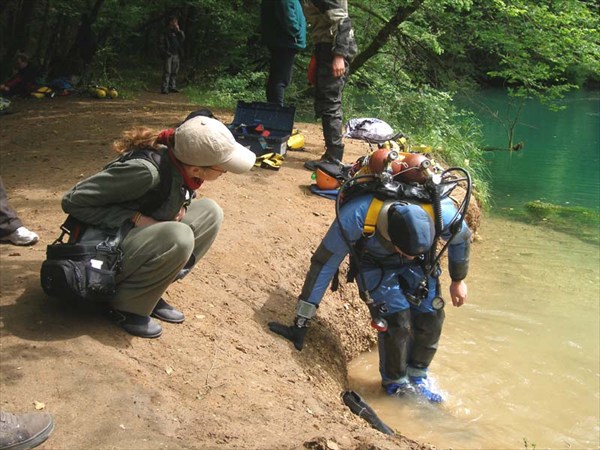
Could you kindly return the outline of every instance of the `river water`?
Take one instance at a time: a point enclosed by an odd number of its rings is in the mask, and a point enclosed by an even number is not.
[[[523,142],[524,146],[522,150],[510,152],[505,150],[491,151],[485,153],[492,176],[491,181],[494,199],[493,204],[497,207],[520,207],[526,202],[538,200],[557,204],[588,207],[599,210],[600,204],[600,91],[577,91],[565,97],[559,104],[566,108],[555,113],[536,101],[528,101],[524,107],[514,134],[514,142]],[[471,106],[482,121],[486,147],[506,149],[509,145],[505,127],[515,112],[515,103],[502,90],[489,90],[480,93],[477,104],[462,102]],[[498,117],[494,120],[487,111],[491,111]],[[482,104],[487,107],[477,107]]]
[[[430,376],[445,397],[442,405],[433,405],[412,396],[398,399],[385,396],[379,385],[377,351],[364,354],[352,361],[349,372],[351,388],[361,394],[387,424],[406,436],[444,448],[465,449],[515,449],[532,448],[575,449],[600,448],[600,251],[597,245],[582,242],[575,237],[511,220],[501,214],[503,209],[518,208],[528,201],[539,199],[559,204],[574,204],[598,209],[600,160],[598,98],[593,105],[577,100],[572,100],[584,108],[559,113],[572,125],[586,123],[596,128],[584,130],[589,139],[578,147],[585,149],[578,153],[573,149],[572,160],[584,163],[574,171],[583,175],[567,176],[568,167],[549,167],[546,160],[558,157],[566,144],[556,136],[573,135],[582,139],[582,132],[566,132],[562,124],[550,126],[549,119],[533,104],[534,115],[525,116],[530,132],[535,132],[544,123],[546,144],[528,142],[520,157],[513,152],[495,152],[490,161],[496,206],[493,214],[487,216],[479,232],[481,239],[472,247],[468,303],[460,308],[447,307],[445,326],[438,353],[432,364]],[[446,278],[442,283],[447,291],[448,282]],[[544,148],[543,154],[533,149]]]

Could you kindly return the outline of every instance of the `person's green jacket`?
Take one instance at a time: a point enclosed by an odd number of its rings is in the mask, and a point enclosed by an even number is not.
[[[263,0],[261,4],[261,31],[264,44],[268,47],[280,47],[302,49],[306,48],[306,22],[301,5],[299,0]]]
[[[102,170],[77,184],[65,194],[62,200],[62,207],[65,213],[73,215],[77,219],[91,226],[105,230],[110,233],[116,231],[124,221],[132,217],[140,208],[140,201],[147,192],[159,186],[160,180],[159,170],[149,161],[142,159],[132,159],[125,162],[111,162]],[[182,187],[184,182],[181,175],[173,165],[171,169],[172,180],[170,194],[152,215],[155,220],[164,221],[173,220],[183,205],[190,200]],[[169,158],[165,149],[162,158]]]
[[[303,11],[311,28],[310,32],[313,44],[331,44],[333,54],[340,55],[352,62],[358,51],[350,18],[348,15],[348,9],[347,0],[303,0]]]

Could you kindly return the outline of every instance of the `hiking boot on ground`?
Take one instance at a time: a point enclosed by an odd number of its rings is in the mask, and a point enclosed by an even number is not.
[[[304,167],[309,170],[311,171],[315,171],[319,163],[323,163],[323,162],[332,164],[343,165],[340,161],[336,159],[331,157],[325,153],[325,154],[322,155],[320,159],[307,161],[304,163]]]
[[[54,429],[54,422],[50,414],[42,412],[36,412],[20,414],[11,414],[0,410],[0,450],[26,450],[31,449],[39,445],[47,439]]]
[[[416,393],[424,397],[428,400],[433,403],[439,403],[443,402],[443,398],[440,394],[433,392],[430,388],[430,384],[428,381],[427,377],[418,376],[412,377],[409,377],[410,382]]]
[[[158,338],[162,333],[162,327],[156,322],[148,316],[143,316],[128,312],[116,310],[111,310],[110,312],[113,319],[119,326],[132,335],[144,338]]]
[[[165,89],[161,90],[161,94],[168,94],[168,90],[163,90]]]
[[[10,243],[14,245],[23,246],[32,245],[38,242],[39,236],[35,233],[29,230],[26,227],[22,226],[10,234],[1,238],[0,241]]]
[[[169,92],[174,93],[180,93],[180,90],[176,88],[171,88],[170,87]]]
[[[161,298],[158,302],[153,311],[151,316],[160,320],[171,323],[181,323],[185,320],[184,314],[180,311],[176,309]]]

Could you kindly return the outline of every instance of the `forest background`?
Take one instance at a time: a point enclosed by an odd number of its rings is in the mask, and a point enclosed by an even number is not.
[[[360,51],[350,68],[352,73],[345,92],[344,109],[346,117],[378,117],[409,136],[412,143],[426,143],[444,163],[470,167],[480,202],[486,204],[488,197],[480,124],[476,116],[455,106],[454,99],[458,95],[476,102],[478,89],[489,87],[504,87],[511,93],[510,114],[499,119],[507,134],[506,149],[514,148],[513,133],[524,101],[535,96],[553,107],[552,102],[568,91],[584,87],[597,89],[600,85],[600,6],[593,0],[439,0],[383,1],[350,0],[349,10]],[[10,75],[16,53],[24,50],[40,68],[46,80],[75,75],[80,85],[114,85],[125,97],[141,90],[158,91],[162,67],[159,41],[168,18],[176,14],[186,35],[182,70],[179,77],[190,100],[204,106],[234,109],[237,100],[263,100],[268,54],[260,39],[259,20],[260,0],[152,0],[6,0],[0,3],[0,74],[3,79]],[[312,99],[305,73],[311,53],[310,38],[307,49],[298,55],[293,83],[287,93],[287,101],[297,106],[297,120],[312,121]]]

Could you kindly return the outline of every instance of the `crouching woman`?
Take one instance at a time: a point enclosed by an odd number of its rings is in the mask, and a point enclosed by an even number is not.
[[[186,274],[211,246],[216,237],[223,219],[223,212],[217,203],[208,198],[194,199],[196,190],[206,181],[214,181],[227,172],[239,174],[251,169],[255,161],[255,154],[237,143],[226,126],[217,120],[206,117],[196,117],[186,121],[177,128],[159,133],[147,128],[139,128],[125,132],[113,145],[120,157],[106,166],[103,170],[80,182],[66,193],[62,201],[63,210],[85,225],[78,241],[83,243],[100,242],[108,236],[115,235],[123,223],[130,220],[134,226],[120,244],[124,255],[117,278],[117,294],[110,302],[111,312],[117,323],[130,334],[146,338],[154,338],[161,335],[162,327],[150,317],[177,324],[184,321],[184,315],[165,301],[162,297],[170,283]]]

